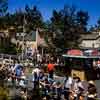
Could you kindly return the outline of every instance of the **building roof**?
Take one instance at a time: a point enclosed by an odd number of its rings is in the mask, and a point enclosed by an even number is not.
[[[31,32],[25,35],[25,40],[28,41],[36,41],[36,32],[34,31]]]
[[[99,38],[100,37],[99,33],[89,33],[91,34],[81,35],[81,40],[95,40]]]
[[[37,44],[41,46],[46,46],[47,48],[47,43],[46,43],[44,38],[39,35],[41,34],[37,33],[35,32],[37,31],[33,31],[29,33],[28,33],[24,36],[24,40],[27,41],[36,41],[36,37],[37,38]],[[17,40],[23,41],[23,36],[17,36]],[[38,36],[36,36],[36,35],[37,35]]]
[[[37,32],[33,31],[29,33],[25,33],[24,38],[25,41],[36,41],[36,33]],[[19,33],[19,34],[20,35],[16,36],[17,40],[23,41],[23,33]]]

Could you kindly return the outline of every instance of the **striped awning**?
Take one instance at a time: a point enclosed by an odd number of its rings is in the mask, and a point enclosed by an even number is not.
[[[67,55],[78,56],[83,56],[83,52],[81,50],[75,49],[71,49],[73,50],[68,50]]]
[[[100,58],[100,56],[76,56],[63,54],[62,56],[64,57],[77,58],[92,58],[97,59],[95,58]]]

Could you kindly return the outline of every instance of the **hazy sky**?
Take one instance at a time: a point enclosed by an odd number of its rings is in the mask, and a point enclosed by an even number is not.
[[[65,4],[70,5],[74,5],[79,9],[81,9],[85,11],[89,11],[88,12],[90,16],[89,25],[94,25],[99,17],[100,17],[100,0],[9,0],[8,4],[9,3],[8,7],[9,5],[9,10],[10,12],[14,12],[16,9],[20,8],[24,8],[26,4],[30,5],[28,6],[37,5],[38,9],[41,11],[43,16],[45,20],[49,19],[49,18],[52,14],[52,10],[54,9],[58,9],[58,10],[62,8],[63,8],[63,7]]]

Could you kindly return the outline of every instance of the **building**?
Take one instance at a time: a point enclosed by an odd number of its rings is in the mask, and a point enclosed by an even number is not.
[[[38,47],[40,46],[40,47],[47,47],[47,45],[45,41],[44,36],[39,35],[42,34],[39,30],[36,30],[36,31],[31,31],[30,33],[16,33],[16,45],[19,45],[19,47],[21,47],[23,50],[25,50],[26,52],[28,52],[32,54],[34,53],[35,50],[37,50]],[[14,40],[14,39],[13,40]],[[14,41],[13,41],[14,42]]]
[[[100,32],[98,31],[94,31],[96,32],[88,33],[86,34],[81,36],[81,40],[79,46],[82,48],[99,48],[100,46]]]

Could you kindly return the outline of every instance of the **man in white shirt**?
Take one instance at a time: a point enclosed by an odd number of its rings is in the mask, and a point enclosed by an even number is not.
[[[64,98],[67,100],[69,100],[70,91],[72,88],[73,82],[73,78],[68,75],[66,75],[64,81]]]
[[[37,66],[34,70],[33,68],[32,75],[34,75],[34,72],[38,74],[36,75],[39,76],[40,72],[40,70]]]
[[[73,81],[74,80],[70,77],[69,76],[67,80],[65,80],[66,82],[65,81],[65,86],[63,87],[71,89]]]
[[[33,83],[34,85],[34,89],[38,88],[39,86],[39,82],[40,70],[37,66],[35,69],[33,69],[32,73],[33,77],[32,81],[35,83]]]

